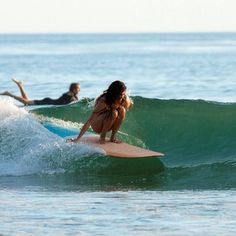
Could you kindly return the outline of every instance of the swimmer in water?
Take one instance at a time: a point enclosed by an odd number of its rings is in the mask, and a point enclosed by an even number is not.
[[[27,95],[23,86],[23,83],[20,81],[15,80],[17,79],[12,78],[12,79],[17,85],[21,93],[21,96],[17,96],[13,94],[8,91],[6,91],[2,93],[0,93],[0,95],[3,95],[11,97],[25,105],[64,105],[78,100],[77,94],[78,94],[80,90],[80,86],[79,83],[72,83],[69,88],[69,91],[65,93],[60,97],[57,99],[52,99],[47,97],[43,99],[39,100],[30,100]]]

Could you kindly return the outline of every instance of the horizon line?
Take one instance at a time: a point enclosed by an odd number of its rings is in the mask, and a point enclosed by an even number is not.
[[[113,31],[100,31],[102,32],[90,31],[87,32],[83,31],[79,32],[71,31],[58,31],[52,32],[48,31],[22,32],[13,32],[15,31],[9,32],[1,32],[0,30],[0,34],[17,34],[41,34],[212,34],[231,33],[236,33],[236,31],[136,31],[119,31],[121,32],[116,31],[112,32]]]

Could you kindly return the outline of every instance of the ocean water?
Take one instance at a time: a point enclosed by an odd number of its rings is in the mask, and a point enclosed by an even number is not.
[[[56,98],[66,91],[71,82],[81,82],[80,102],[71,105],[52,107],[23,107],[8,97],[0,96],[0,235],[175,235],[236,235],[236,122],[236,33],[152,34],[62,34],[42,35],[10,34],[0,35],[0,92],[7,90],[19,95],[16,85],[10,79],[13,75],[24,83],[28,96],[33,99],[39,99],[48,96]],[[165,153],[165,157],[134,160],[126,160],[108,157],[101,150],[80,144],[66,143],[63,137],[76,134],[91,113],[95,98],[113,81],[118,79],[125,82],[135,105],[128,113],[118,135],[125,142]]]

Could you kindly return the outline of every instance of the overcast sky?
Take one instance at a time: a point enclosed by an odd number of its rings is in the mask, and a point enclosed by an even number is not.
[[[236,31],[236,0],[0,0],[0,32],[167,32],[222,31]]]

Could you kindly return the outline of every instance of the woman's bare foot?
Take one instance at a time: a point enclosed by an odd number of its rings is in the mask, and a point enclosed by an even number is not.
[[[12,96],[12,94],[10,92],[6,91],[2,93],[0,93],[0,95],[8,96]]]
[[[105,144],[106,136],[106,132],[102,132],[100,135],[99,143],[101,144]]]
[[[115,138],[110,138],[110,142],[117,143],[118,144],[122,143],[122,141]]]
[[[16,80],[13,76],[12,78],[13,83],[14,81],[19,87],[21,85],[22,87],[22,81],[20,81]]]
[[[100,137],[99,142],[101,144],[105,144],[105,138]]]

